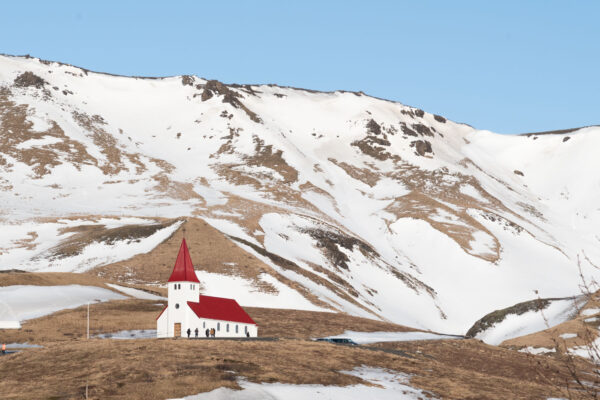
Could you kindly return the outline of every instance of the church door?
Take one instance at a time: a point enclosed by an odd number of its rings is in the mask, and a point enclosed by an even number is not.
[[[174,326],[174,336],[176,337],[180,337],[181,335],[181,323],[175,323]]]

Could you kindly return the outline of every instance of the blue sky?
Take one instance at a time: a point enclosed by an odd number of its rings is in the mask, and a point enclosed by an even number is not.
[[[193,74],[230,83],[271,83],[321,90],[361,90],[371,95],[394,100],[485,129],[503,133],[515,133],[569,128],[600,123],[600,2],[596,1],[323,1],[145,1],[91,2],[90,1],[3,2],[0,7],[0,53],[27,54],[45,59],[61,61],[99,71],[128,75],[156,76]]]

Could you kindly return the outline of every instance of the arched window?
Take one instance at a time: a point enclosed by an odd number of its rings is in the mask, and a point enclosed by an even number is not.
[[[229,332],[229,324],[226,324],[226,332]]]
[[[220,323],[217,323],[217,331],[220,331]]]
[[[177,309],[179,309],[179,305],[177,302],[175,305],[176,310]]]
[[[248,332],[248,328],[246,325],[244,328],[244,333],[247,333]]]
[[[204,320],[203,324],[203,328],[206,328],[206,323]]]
[[[236,323],[235,328],[235,332],[237,335],[238,331],[238,326]]]

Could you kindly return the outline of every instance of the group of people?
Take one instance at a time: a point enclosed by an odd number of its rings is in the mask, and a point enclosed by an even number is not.
[[[208,329],[208,327],[205,331],[205,334],[207,338],[211,337],[215,337],[216,333],[215,329],[213,328]],[[190,328],[188,328],[186,334],[187,332],[187,337],[190,338],[192,332]],[[194,331],[195,337],[196,338],[198,338],[199,330],[197,327]],[[246,337],[250,337],[249,332],[246,332]]]
[[[215,337],[216,332],[214,328],[209,329],[207,328],[205,332],[206,337]],[[197,339],[199,334],[199,330],[197,327],[194,331],[195,336]],[[192,330],[189,328],[187,330],[187,337],[190,338]]]

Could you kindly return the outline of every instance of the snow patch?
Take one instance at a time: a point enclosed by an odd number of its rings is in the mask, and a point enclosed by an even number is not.
[[[107,283],[106,285],[136,299],[151,300],[167,300],[167,298],[149,293],[145,291],[133,288],[126,287],[114,284]]]
[[[92,286],[71,285],[61,286],[44,286],[22,285],[0,287],[0,320],[15,320],[22,321],[41,317],[63,309],[72,309],[88,303],[125,299],[125,297],[108,289]]]
[[[503,320],[484,331],[477,334],[476,337],[486,343],[494,345],[498,345],[504,341],[509,339],[526,335],[547,329],[569,320],[577,313],[578,304],[586,300],[580,298],[576,300],[570,299],[551,301],[548,307],[541,312],[537,310],[530,310],[520,315],[514,314],[507,315]]]
[[[328,337],[326,338],[348,338],[358,344],[365,344],[383,342],[412,341],[427,340],[433,340],[456,339],[462,338],[461,336],[445,335],[427,332],[368,332],[346,331],[342,334]]]
[[[276,400],[302,400],[306,399],[323,400],[362,400],[366,399],[391,400],[402,400],[433,399],[431,395],[421,390],[409,386],[411,375],[385,369],[362,366],[349,371],[339,371],[342,373],[358,377],[376,386],[368,386],[361,384],[349,386],[329,386],[313,384],[306,384],[300,385],[277,383],[263,383],[259,384],[246,381],[242,379],[238,380],[241,390],[234,390],[227,388],[219,388],[209,392],[185,397],[178,400],[257,400],[261,399]]]

